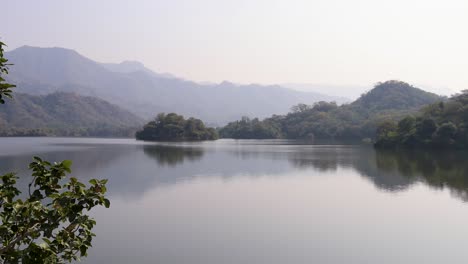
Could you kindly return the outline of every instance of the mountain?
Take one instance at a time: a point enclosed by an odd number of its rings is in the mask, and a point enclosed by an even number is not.
[[[370,111],[377,112],[388,110],[403,110],[418,109],[425,105],[433,103],[441,99],[439,95],[434,94],[415,87],[402,81],[391,80],[385,82],[379,83],[371,90],[352,103],[351,106],[365,108]]]
[[[50,94],[37,96],[19,93],[15,93],[14,98],[0,107],[0,135],[44,135],[67,136],[126,136],[133,135],[137,128],[144,124],[143,120],[131,113],[105,101],[97,98],[77,95],[72,93],[56,92]]]
[[[220,137],[239,138],[285,138],[314,140],[318,139],[335,140],[358,140],[375,138],[377,126],[384,121],[401,119],[405,115],[417,113],[418,109],[429,104],[445,100],[445,98],[422,90],[400,81],[393,80],[378,84],[370,91],[352,103],[339,106],[335,103],[321,102],[310,105],[299,105],[292,108],[293,111],[284,116],[274,116],[261,121],[257,119],[244,119],[230,123],[220,130]]]
[[[125,62],[118,64],[102,64],[87,58],[72,50],[60,48],[40,48],[24,46],[4,54],[14,66],[10,67],[9,81],[18,85],[17,91],[36,95],[50,93],[55,91],[74,92],[79,94],[98,97],[120,106],[146,119],[154,117],[158,112],[175,112],[188,116],[194,116],[212,124],[221,124],[245,116],[266,117],[273,114],[286,114],[291,106],[300,103],[311,104],[320,100],[343,102],[342,98],[322,95],[317,93],[302,92],[289,89],[276,85],[267,86],[254,84],[246,85],[240,85],[228,82],[224,82],[217,84],[201,84],[165,74],[160,74],[153,72],[137,62]]]
[[[366,90],[366,86],[334,85],[321,84],[305,83],[282,83],[281,86],[292,89],[301,91],[318,92],[326,91],[326,94],[332,96],[339,97],[346,102],[350,102],[354,100],[360,96]]]
[[[120,63],[99,63],[108,70],[113,72],[122,73],[129,73],[134,72],[141,71],[156,77],[163,78],[170,78],[175,79],[176,77],[168,73],[157,73],[145,67],[143,63],[136,61],[124,61]]]

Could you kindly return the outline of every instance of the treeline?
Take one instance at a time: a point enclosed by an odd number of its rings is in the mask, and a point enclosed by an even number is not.
[[[132,137],[137,129],[138,128],[120,127],[99,126],[94,127],[80,127],[58,128],[35,128],[31,129],[25,128],[10,128],[0,127],[0,137],[68,137]]]
[[[294,106],[289,114],[282,116],[275,115],[264,120],[252,119],[245,117],[238,121],[232,122],[219,130],[220,136],[224,138],[249,139],[273,139],[277,138],[302,139],[359,140],[375,138],[375,132],[378,125],[382,120],[398,120],[408,113],[416,112],[420,107],[444,99],[434,94],[429,93],[400,81],[388,81],[383,83],[379,83],[370,91],[362,96],[353,103],[340,106],[333,102],[318,102],[312,105],[301,104]]]
[[[382,122],[377,129],[377,140],[375,146],[381,148],[408,147],[452,148],[468,148],[468,90],[464,90],[462,93],[454,96],[447,101],[432,104],[425,107],[415,116],[407,116],[398,122],[390,121]]]
[[[218,132],[213,128],[207,128],[203,122],[199,119],[192,118],[186,119],[181,115],[174,113],[164,114],[166,113],[159,113],[156,118],[145,125],[142,130],[136,132],[135,136],[137,140],[158,141],[179,141],[186,140],[190,141],[209,140],[214,140],[218,138]]]

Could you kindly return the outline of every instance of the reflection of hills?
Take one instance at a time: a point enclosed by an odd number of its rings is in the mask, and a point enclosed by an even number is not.
[[[31,173],[28,166],[31,161],[33,156],[39,156],[43,159],[52,162],[59,162],[65,160],[73,160],[71,177],[72,176],[76,177],[85,182],[92,178],[108,178],[108,176],[99,171],[104,167],[109,166],[122,157],[128,154],[128,150],[136,150],[136,147],[129,148],[129,146],[117,145],[104,145],[72,144],[68,144],[66,149],[64,150],[45,151],[41,153],[13,155],[14,156],[0,156],[0,175],[9,172],[15,172],[19,177],[18,183],[20,184],[21,188],[25,188],[31,179]]]
[[[403,190],[417,182],[421,182],[435,188],[442,188],[447,187],[456,196],[468,202],[468,163],[464,160],[468,153],[460,151],[421,151],[401,150],[395,151],[375,150],[371,148],[357,147],[351,148],[324,148],[311,149],[304,151],[292,152],[289,156],[289,160],[295,167],[302,168],[312,167],[316,169],[324,171],[329,170],[335,170],[339,167],[351,167],[370,180],[379,188],[389,191],[398,191]]]
[[[272,177],[282,175],[294,170],[312,169],[318,171],[338,171],[343,168],[357,171],[364,177],[374,183],[377,188],[389,191],[399,191],[407,189],[414,183],[421,182],[435,188],[448,188],[456,197],[468,202],[468,163],[465,162],[466,152],[392,151],[376,151],[371,148],[347,146],[334,146],[330,145],[316,146],[309,145],[241,144],[223,143],[171,145],[151,144],[138,145],[130,144],[64,144],[63,148],[45,150],[36,154],[49,161],[73,160],[72,175],[86,181],[91,178],[109,178],[109,195],[128,198],[135,198],[156,187],[169,186],[187,180],[194,180],[201,177],[214,177],[229,180],[235,177]],[[0,174],[10,171],[16,171],[21,176],[20,184],[26,186],[30,179],[27,167],[34,153],[0,156]]]
[[[453,195],[460,198],[465,201],[468,201],[468,166],[466,159],[468,153],[463,151],[401,151],[377,151],[377,156],[376,163],[382,171],[395,170],[403,176],[412,179],[419,180],[432,187],[437,188],[449,188]]]
[[[312,168],[319,171],[335,171],[341,168],[350,168],[358,171],[360,174],[369,179],[379,188],[389,191],[396,191],[408,188],[417,179],[407,177],[399,172],[396,168],[391,167],[383,171],[380,166],[385,167],[385,162],[381,159],[377,159],[376,153],[373,148],[356,146],[330,145],[291,145],[287,146],[275,146],[267,149],[257,148],[245,148],[231,153],[240,157],[244,160],[258,159],[287,160],[296,168],[301,169],[308,169]]]

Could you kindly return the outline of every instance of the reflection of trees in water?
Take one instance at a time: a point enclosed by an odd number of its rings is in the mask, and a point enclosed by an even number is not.
[[[53,161],[61,161],[64,157],[73,160],[72,175],[86,180],[91,177],[102,177],[109,178],[109,188],[113,194],[128,193],[140,194],[157,184],[176,183],[181,179],[200,177],[204,175],[217,175],[217,177],[230,178],[240,175],[247,175],[251,177],[281,175],[290,170],[292,165],[297,168],[313,168],[319,171],[336,171],[342,168],[350,168],[358,172],[380,189],[388,191],[400,191],[411,187],[414,183],[421,182],[435,188],[448,188],[452,194],[464,201],[468,201],[468,162],[465,161],[468,153],[460,151],[395,151],[375,150],[369,147],[293,145],[247,145],[215,149],[205,148],[198,146],[136,145],[77,145],[67,144],[70,149],[38,153],[42,158]],[[26,187],[30,180],[30,172],[27,168],[33,154],[0,157],[0,173],[15,171],[21,176],[20,183]],[[129,178],[135,165],[139,172]],[[143,155],[155,160],[156,163],[143,158]]]
[[[311,148],[302,148],[297,151],[289,153],[289,160],[295,167],[302,168],[312,167],[320,171],[336,171],[340,167],[349,167],[353,163],[353,159],[358,158],[352,154],[355,152],[355,148],[343,147],[324,147],[319,146]]]
[[[398,171],[392,170],[382,171],[377,164],[375,151],[371,148],[366,147],[338,146],[321,147],[305,148],[299,151],[289,153],[289,161],[296,167],[301,168],[305,168],[312,167],[320,171],[335,171],[339,168],[352,168],[358,171],[360,174],[369,179],[378,187],[387,191],[398,191],[406,189],[413,181],[401,175]]]
[[[421,182],[435,188],[448,188],[454,196],[458,197],[465,201],[468,201],[468,162],[466,162],[467,152],[459,151],[445,151],[377,150],[361,147],[363,148],[339,148],[335,149],[331,148],[304,149],[304,151],[291,152],[288,156],[291,163],[295,166],[301,168],[312,167],[321,171],[331,170],[334,171],[341,167],[350,167],[356,170],[363,176],[372,181],[378,188],[390,191],[399,191],[407,189],[413,184],[417,182]]]
[[[166,165],[172,167],[176,166],[178,164],[184,163],[184,161],[196,161],[201,159],[204,153],[203,148],[187,147],[164,146],[160,145],[144,145],[143,150],[146,155],[156,160],[158,165],[162,166]]]
[[[466,158],[468,153],[464,151],[410,151],[406,150],[392,151],[381,150],[376,152],[376,163],[382,171],[392,170],[396,170],[402,175],[409,178],[418,180],[432,187],[440,189],[446,187],[450,190],[453,195],[465,201],[468,201],[468,164]]]
[[[94,177],[101,178],[108,175],[94,175],[94,172],[101,168],[105,167],[122,157],[129,154],[137,149],[116,145],[101,145],[71,144],[67,146],[75,146],[78,148],[72,148],[68,150],[64,150],[22,155],[10,156],[0,156],[0,175],[9,172],[15,172],[19,176],[18,183],[22,190],[26,190],[27,185],[31,182],[31,172],[28,168],[28,164],[32,161],[32,156],[35,155],[51,162],[59,162],[65,159],[72,160],[72,172],[69,176],[77,177],[84,181]]]

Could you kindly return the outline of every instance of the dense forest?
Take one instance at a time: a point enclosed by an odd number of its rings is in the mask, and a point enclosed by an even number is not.
[[[132,136],[140,125],[143,124],[143,120],[129,112],[98,98],[82,96],[71,93],[56,92],[51,94],[40,96],[35,96],[26,94],[16,93],[14,99],[9,100],[9,102],[0,108],[0,136],[70,136],[125,137]]]
[[[203,122],[199,119],[192,118],[186,119],[181,115],[174,113],[164,114],[166,113],[159,113],[156,118],[145,125],[142,130],[138,131],[135,135],[138,140],[157,141],[179,141],[186,140],[190,141],[209,140],[214,140],[218,138],[218,132],[213,128],[207,128]]]
[[[409,115],[397,122],[393,121],[386,121],[379,125],[377,129],[377,140],[375,146],[380,148],[397,147],[419,147],[442,148],[468,148],[468,90],[464,90],[461,94],[456,95],[444,102],[435,103],[422,108],[419,112],[414,115]]]
[[[291,112],[283,116],[275,115],[264,120],[252,119],[245,117],[238,121],[232,122],[219,130],[220,136],[224,138],[249,139],[273,139],[278,138],[301,139],[311,139],[359,140],[375,138],[376,127],[383,120],[398,120],[410,113],[415,113],[420,107],[445,99],[441,97],[414,87],[404,82],[392,80],[378,84],[370,91],[352,103],[339,106],[333,102],[318,102],[312,105],[300,104],[293,107]]]

